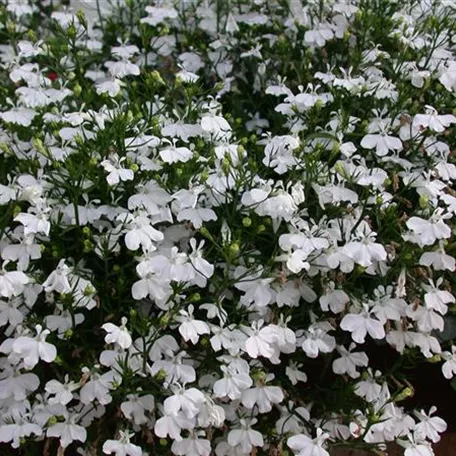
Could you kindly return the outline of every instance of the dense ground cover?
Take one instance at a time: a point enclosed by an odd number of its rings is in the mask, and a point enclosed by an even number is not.
[[[408,408],[414,388],[407,373],[425,363],[438,363],[448,383],[456,372],[455,298],[451,289],[455,285],[456,141],[456,9],[454,1],[374,0],[365,1],[229,0],[79,2],[85,11],[67,9],[55,1],[1,0],[0,5],[0,329],[0,440],[18,454],[243,456],[252,454],[326,456],[333,447],[354,447],[379,451],[395,440],[408,456],[428,456],[447,426],[433,408]]]

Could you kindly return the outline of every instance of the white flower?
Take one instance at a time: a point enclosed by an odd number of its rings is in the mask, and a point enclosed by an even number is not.
[[[19,271],[5,271],[4,269],[0,271],[0,296],[10,298],[14,296],[18,296],[23,293],[25,289],[25,285],[29,283],[29,279],[23,272]]]
[[[440,434],[446,431],[447,427],[446,422],[442,419],[438,417],[432,417],[431,415],[438,409],[434,406],[429,409],[429,414],[426,414],[423,409],[420,412],[416,411],[414,412],[415,416],[421,421],[415,426],[414,432],[422,438],[425,439],[429,438],[434,443],[440,441]]]
[[[442,353],[442,357],[445,361],[442,366],[442,371],[445,378],[450,379],[455,375],[456,375],[456,345],[452,346],[452,351],[451,353],[446,351]]]
[[[164,234],[153,227],[150,219],[144,214],[140,214],[136,217],[131,219],[128,224],[128,231],[125,236],[125,244],[128,249],[134,251],[138,250],[141,245],[144,251],[152,251],[156,250],[156,243],[164,240]]]
[[[308,357],[313,358],[317,358],[320,352],[323,353],[330,353],[336,348],[336,339],[327,333],[334,329],[329,325],[327,325],[323,322],[314,324],[304,331],[304,339],[302,343],[302,348]]]
[[[341,329],[351,332],[353,340],[358,343],[364,343],[366,335],[369,334],[374,339],[383,339],[385,336],[385,332],[383,324],[379,321],[371,317],[371,313],[366,305],[364,305],[362,311],[357,314],[348,314],[344,316],[340,324]]]
[[[127,401],[122,402],[120,407],[122,412],[126,418],[133,421],[137,425],[141,425],[145,424],[148,420],[145,414],[146,411],[152,411],[154,407],[154,397],[149,394],[142,396],[130,394],[127,397]]]
[[[431,279],[429,279],[429,285],[425,284],[421,285],[426,292],[424,296],[424,300],[427,308],[431,310],[431,309],[436,311],[443,315],[447,313],[448,308],[447,304],[455,303],[456,301],[455,297],[448,291],[444,290],[439,290],[438,288],[442,283],[444,279],[440,278],[435,285]]]
[[[75,418],[73,418],[64,422],[57,423],[51,426],[47,429],[46,434],[49,437],[55,437],[60,438],[60,444],[62,448],[65,448],[75,441],[85,442],[87,438],[87,432],[85,428],[75,423]]]
[[[272,411],[272,405],[282,403],[284,396],[282,389],[277,386],[268,386],[265,384],[258,384],[257,386],[243,391],[241,402],[246,408],[251,409],[257,404],[259,413],[266,413]]]
[[[402,150],[402,143],[400,139],[396,137],[388,135],[386,132],[382,132],[378,134],[368,134],[364,136],[360,143],[363,148],[368,149],[376,149],[376,154],[380,157],[384,157],[392,150],[398,151]]]
[[[120,436],[120,440],[107,440],[103,445],[102,451],[106,454],[111,454],[113,453],[117,456],[142,456],[142,450],[139,446],[135,445],[130,442],[130,438],[134,436],[134,433],[126,433],[119,431]]]
[[[235,372],[234,369],[221,366],[221,369],[225,377],[216,381],[213,386],[214,396],[220,398],[228,397],[232,400],[240,399],[243,391],[249,388],[254,383],[248,374],[244,373]]]
[[[57,355],[57,351],[55,346],[45,341],[50,332],[49,330],[42,331],[42,325],[36,325],[36,336],[33,338],[26,336],[21,336],[14,340],[12,347],[12,351],[20,357],[23,360],[25,369],[33,369],[40,359],[48,363],[50,363],[54,361]]]
[[[205,322],[201,320],[197,320],[193,318],[193,312],[194,308],[192,304],[188,307],[188,311],[180,310],[180,315],[175,317],[176,321],[181,323],[179,327],[179,332],[186,342],[190,340],[193,344],[199,343],[198,342],[200,335],[206,334],[210,334],[210,330],[209,326]]]
[[[27,373],[19,374],[10,367],[6,366],[2,366],[3,370],[2,375],[6,377],[0,381],[0,399],[4,400],[5,399],[11,398],[17,401],[24,401],[28,394],[38,389],[40,382],[38,376],[32,373]]]
[[[72,288],[69,281],[69,275],[72,269],[65,264],[65,259],[61,259],[56,269],[50,274],[46,280],[42,285],[44,289],[47,293],[54,291],[58,292],[63,294],[71,292]]]
[[[176,441],[182,440],[181,433],[182,429],[193,429],[195,425],[195,418],[189,418],[182,413],[178,413],[174,415],[165,415],[160,418],[155,422],[154,429],[155,435],[161,438],[165,438],[169,435],[170,438]]]
[[[449,226],[445,224],[443,220],[446,219],[451,218],[451,214],[443,214],[443,210],[439,207],[434,213],[430,219],[426,220],[415,216],[410,218],[406,223],[407,227],[411,230],[413,234],[411,238],[405,236],[406,241],[409,239],[413,242],[415,242],[421,246],[433,245],[437,240],[450,238],[451,234],[451,230]]]
[[[191,388],[186,390],[182,388],[176,388],[174,391],[174,395],[167,398],[164,402],[164,411],[166,415],[171,415],[176,416],[181,411],[188,419],[195,418],[205,400],[203,393],[195,388]]]
[[[249,454],[254,447],[263,447],[264,441],[261,433],[250,428],[256,423],[256,419],[251,420],[249,423],[242,419],[241,418],[240,422],[241,428],[239,429],[232,429],[228,434],[227,440],[229,445],[233,447],[239,446],[242,452]]]
[[[111,323],[106,323],[102,325],[102,329],[103,329],[108,333],[105,337],[105,342],[109,344],[110,343],[115,343],[119,345],[123,349],[128,349],[132,343],[132,339],[130,333],[126,327],[127,321],[126,317],[122,317],[121,322],[121,326],[119,327]]]
[[[182,456],[209,456],[211,453],[211,448],[210,441],[206,439],[199,438],[199,436],[204,436],[204,431],[199,431],[195,432],[191,432],[189,437],[179,441],[174,441],[172,445],[171,450],[175,455]]]
[[[270,358],[274,356],[275,352],[273,345],[275,341],[275,337],[274,333],[270,331],[267,327],[262,328],[263,320],[252,323],[252,330],[250,330],[250,336],[245,342],[245,350],[251,358],[257,358],[258,356],[262,356],[266,358]]]
[[[303,434],[296,435],[291,437],[287,440],[287,445],[299,456],[329,456],[329,454],[323,447],[325,441],[329,438],[329,434],[325,434],[319,427],[317,430],[317,435],[315,439],[313,439]]]
[[[375,242],[375,237],[374,233],[370,233],[359,241],[353,241],[349,242],[343,247],[342,252],[350,258],[356,263],[364,267],[368,267],[372,265],[374,261],[385,261],[387,258],[387,253],[383,245]]]
[[[83,385],[80,391],[80,399],[83,404],[88,404],[96,400],[103,405],[109,404],[112,400],[112,397],[109,392],[114,387],[113,383],[120,377],[112,371],[110,371],[101,375],[97,373],[92,373],[88,382]]]
[[[48,401],[50,405],[56,404],[67,405],[72,400],[74,396],[72,392],[80,387],[80,385],[72,381],[68,382],[68,374],[65,377],[65,383],[63,384],[56,380],[51,380],[46,383],[45,388],[46,392],[55,396],[49,397]]]
[[[341,357],[334,360],[332,366],[333,372],[340,375],[347,374],[354,379],[359,377],[360,373],[357,371],[357,367],[367,367],[368,363],[368,359],[367,355],[363,352],[351,352],[355,348],[355,344],[351,344],[348,350],[342,346],[337,346],[337,350]]]
[[[414,117],[413,122],[414,127],[428,128],[438,133],[443,132],[447,127],[456,122],[456,117],[450,114],[444,115],[438,115],[437,111],[431,106],[426,106],[426,114],[418,114]]]
[[[181,162],[185,163],[189,161],[193,156],[193,152],[186,147],[176,147],[171,145],[166,148],[161,150],[159,154],[163,161],[170,164]]]
[[[16,221],[21,223],[24,227],[24,236],[28,237],[27,236],[40,233],[48,236],[50,232],[51,225],[49,221],[49,213],[45,211],[36,211],[36,214],[26,213],[20,213],[13,219]]]
[[[0,442],[6,443],[11,442],[11,446],[14,448],[19,448],[21,439],[33,435],[37,436],[41,436],[43,431],[41,427],[36,424],[21,418],[17,420],[12,424],[4,424],[0,425]]]
[[[121,165],[123,161],[125,161],[126,157],[119,158],[118,154],[112,154],[110,158],[101,162],[101,165],[107,173],[109,173],[106,179],[109,185],[113,186],[118,184],[121,181],[126,181],[133,180],[134,176],[134,172],[130,169],[124,168]]]

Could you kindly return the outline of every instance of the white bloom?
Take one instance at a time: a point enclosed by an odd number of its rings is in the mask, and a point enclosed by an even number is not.
[[[23,360],[25,369],[33,369],[40,359],[48,363],[50,363],[54,361],[57,355],[57,351],[55,346],[45,341],[50,332],[49,330],[42,331],[42,325],[36,325],[36,336],[33,338],[26,336],[21,336],[14,340],[12,347],[12,351],[20,357]]]
[[[442,371],[445,378],[450,379],[455,375],[456,375],[456,346],[452,346],[452,352],[446,352],[448,351],[442,353],[442,357],[445,361],[442,366]]]
[[[341,329],[351,332],[353,340],[358,343],[364,343],[366,335],[369,334],[374,339],[383,339],[385,336],[385,331],[382,323],[379,321],[371,317],[371,313],[365,304],[362,311],[357,314],[348,314],[344,316],[340,324]]]
[[[126,181],[133,180],[134,176],[134,172],[130,169],[124,168],[122,166],[122,162],[125,161],[125,157],[120,158],[115,154],[110,156],[110,158],[101,162],[101,165],[107,173],[109,173],[106,179],[109,185],[113,186],[119,184],[120,181]]]
[[[65,448],[75,441],[85,442],[87,437],[87,432],[85,428],[75,423],[75,418],[63,422],[57,423],[51,426],[47,430],[46,435],[49,437],[55,437],[60,438],[60,445]]]
[[[122,317],[121,322],[121,326],[119,327],[111,323],[106,323],[102,325],[102,329],[103,329],[108,333],[105,337],[105,342],[109,344],[110,343],[115,343],[119,345],[123,349],[128,349],[132,343],[132,339],[130,333],[126,327],[127,319],[124,317]]]
[[[317,435],[315,439],[313,439],[303,434],[296,435],[291,437],[287,440],[287,445],[299,456],[329,456],[329,454],[323,447],[324,443],[329,437],[329,435],[324,433],[319,427],[317,430]]]
[[[25,289],[25,285],[29,284],[29,279],[23,272],[19,271],[5,271],[4,269],[0,271],[0,296],[10,298],[14,296],[18,296],[23,293]]]
[[[447,427],[446,422],[442,419],[436,416],[432,417],[431,415],[438,409],[434,406],[429,409],[429,414],[426,414],[423,409],[420,412],[416,411],[414,412],[416,416],[420,421],[415,428],[415,433],[424,439],[428,438],[435,443],[440,441],[440,434],[446,431]]]
[[[135,445],[130,442],[130,438],[134,436],[134,434],[125,433],[119,430],[120,440],[107,440],[103,445],[102,451],[106,454],[110,454],[114,453],[116,456],[142,456],[142,450],[139,446]]]
[[[197,320],[193,318],[193,312],[194,308],[192,304],[188,307],[188,311],[180,310],[180,315],[175,317],[176,321],[181,323],[179,327],[179,331],[185,341],[191,341],[194,345],[198,342],[200,335],[206,334],[210,334],[210,330],[209,326],[205,322],[201,320]]]
[[[264,441],[261,433],[252,429],[251,426],[255,424],[256,420],[254,419],[249,423],[242,419],[241,418],[240,423],[242,427],[239,429],[232,429],[228,434],[227,442],[233,447],[239,446],[241,450],[245,453],[249,454],[254,447],[263,447]]]

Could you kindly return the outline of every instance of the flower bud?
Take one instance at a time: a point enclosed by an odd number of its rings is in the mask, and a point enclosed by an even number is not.
[[[247,228],[251,226],[252,224],[252,220],[248,217],[244,217],[246,218],[243,218],[242,222],[243,226]]]
[[[160,382],[165,380],[167,376],[167,372],[163,369],[160,369],[155,376],[155,379]]]
[[[394,402],[399,402],[407,399],[413,397],[415,393],[412,387],[407,387],[398,393],[394,400]]]
[[[209,233],[208,229],[204,226],[202,226],[199,231],[201,235],[213,241],[213,236]]]
[[[428,207],[429,201],[429,197],[426,195],[421,195],[419,199],[419,204],[420,208],[424,209]]]
[[[82,88],[79,84],[75,84],[75,86],[73,88],[73,92],[76,97],[78,97],[80,96],[82,92]]]
[[[435,355],[431,357],[426,359],[428,363],[437,363],[441,362],[441,356],[439,354],[435,354]]]

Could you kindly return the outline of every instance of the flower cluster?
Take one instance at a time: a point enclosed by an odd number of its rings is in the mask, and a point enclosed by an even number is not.
[[[456,146],[456,6],[453,0],[223,0],[126,0],[77,2],[83,11],[48,1],[0,0],[0,274],[0,442],[26,454],[77,454],[224,456],[293,453],[300,456],[328,456],[333,446],[382,450],[391,441],[403,446],[405,456],[428,456],[448,425],[431,410],[414,410],[403,402],[414,393],[402,370],[406,363],[440,362],[445,379],[456,375],[456,335],[449,324],[456,310],[452,288],[455,284]],[[395,353],[392,364],[381,361]]]

